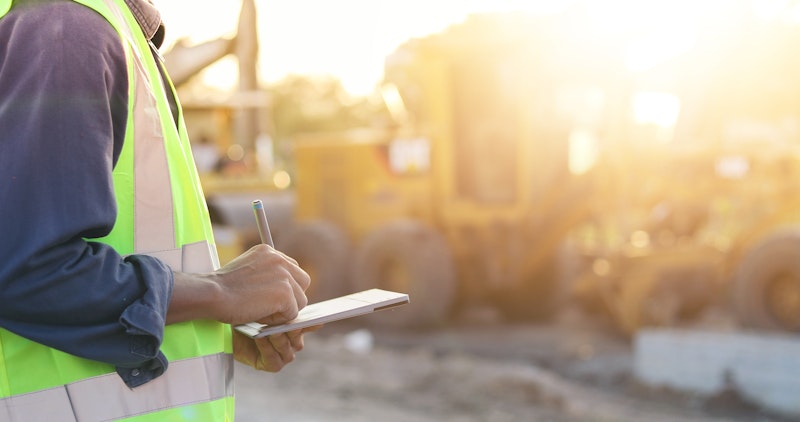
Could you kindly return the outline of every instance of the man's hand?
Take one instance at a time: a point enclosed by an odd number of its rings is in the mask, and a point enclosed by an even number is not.
[[[279,324],[292,320],[307,303],[305,291],[310,286],[310,279],[307,273],[298,266],[296,261],[269,246],[261,244],[253,247],[212,274],[190,274],[174,272],[175,281],[167,318],[167,324],[196,319],[211,319],[235,325],[255,321],[265,324]]]
[[[254,321],[271,325],[285,323],[295,318],[300,310],[307,305],[305,290],[310,286],[310,277],[298,266],[296,261],[269,246],[261,244],[253,247],[212,274],[191,274],[175,272],[173,293],[167,316],[167,324],[196,319],[211,319],[235,325]],[[295,359],[295,354],[303,349],[303,334],[318,329],[321,325],[256,339],[252,339],[233,329],[233,347],[235,359],[258,370],[276,372]]]
[[[295,359],[295,354],[304,348],[303,334],[319,329],[321,325],[253,339],[233,329],[233,351],[235,360],[259,370],[270,372],[277,372]]]

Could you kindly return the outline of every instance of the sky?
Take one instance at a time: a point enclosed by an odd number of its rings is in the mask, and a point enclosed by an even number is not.
[[[255,0],[260,43],[259,76],[262,83],[272,83],[290,74],[314,75],[327,74],[338,78],[351,94],[362,95],[371,92],[381,78],[384,59],[406,40],[442,31],[450,25],[464,20],[470,13],[518,10],[539,13],[555,13],[582,1],[599,24],[614,30],[633,28],[639,31],[630,51],[633,65],[645,68],[691,47],[694,32],[711,17],[734,5],[751,4],[756,13],[767,15],[793,11],[794,19],[800,16],[799,2],[791,0]],[[241,0],[153,0],[161,11],[167,27],[166,47],[179,38],[187,38],[191,42],[199,42],[235,33]],[[226,59],[204,72],[204,82],[222,88],[231,88],[235,85],[236,65],[234,59]]]
[[[485,11],[520,10],[546,11],[556,9],[564,2],[549,0],[402,0],[255,0],[261,51],[259,61],[261,82],[268,83],[279,80],[289,74],[303,74],[307,75],[328,74],[340,79],[347,90],[356,95],[365,94],[371,91],[381,78],[384,58],[406,40],[441,31],[451,24],[463,21],[469,13]],[[186,38],[191,42],[199,42],[234,33],[241,3],[237,0],[153,0],[160,10],[167,29],[166,48],[180,38]],[[204,77],[208,83],[222,87],[234,86],[231,75],[235,73],[235,62],[230,58],[208,69]]]

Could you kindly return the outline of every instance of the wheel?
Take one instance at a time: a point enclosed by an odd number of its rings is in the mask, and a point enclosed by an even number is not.
[[[800,332],[800,230],[794,229],[773,234],[755,246],[744,258],[739,267],[734,280],[733,293],[733,303],[737,317],[743,325],[754,328],[781,331]]]
[[[374,325],[400,327],[415,327],[436,325],[443,322],[449,315],[454,302],[456,293],[454,264],[449,248],[442,236],[430,228],[418,222],[410,220],[402,220],[389,223],[368,234],[359,247],[355,256],[352,278],[356,291],[377,288],[409,294],[410,304],[400,308],[393,312],[379,312],[369,318]]]
[[[336,297],[352,292],[346,282],[346,277],[350,252],[350,245],[346,236],[338,227],[328,222],[316,220],[316,221],[303,222],[293,226],[284,234],[276,238],[277,244],[277,249],[298,261],[298,264],[311,276],[311,284],[306,293],[311,303]]]

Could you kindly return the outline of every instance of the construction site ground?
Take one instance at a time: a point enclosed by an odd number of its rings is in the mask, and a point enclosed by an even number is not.
[[[632,342],[616,333],[605,319],[572,308],[564,310],[555,320],[545,324],[507,324],[488,308],[465,313],[446,326],[424,331],[368,328],[368,316],[334,323],[306,336],[306,349],[298,354],[296,361],[277,374],[261,373],[236,364],[237,421],[287,420],[298,421],[381,421],[385,422],[474,421],[789,421],[787,417],[774,414],[744,400],[733,391],[708,397],[644,385],[634,377]],[[730,328],[730,320],[719,314],[703,322]]]

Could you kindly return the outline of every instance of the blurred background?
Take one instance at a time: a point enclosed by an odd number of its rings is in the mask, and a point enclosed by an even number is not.
[[[318,413],[285,405],[285,417],[303,420],[653,420],[800,420],[800,58],[800,2],[740,0],[382,1],[156,0],[168,30],[163,52],[182,103],[223,263],[259,241],[249,201],[264,200],[277,248],[296,258],[315,280],[308,294],[314,302],[374,287],[410,293],[410,306],[331,326],[311,336],[308,355],[278,375],[242,376],[239,403],[244,420],[277,405],[256,399],[266,392],[288,404],[317,393]],[[423,365],[425,371],[399,371],[390,368]],[[322,371],[328,383],[315,384]]]

